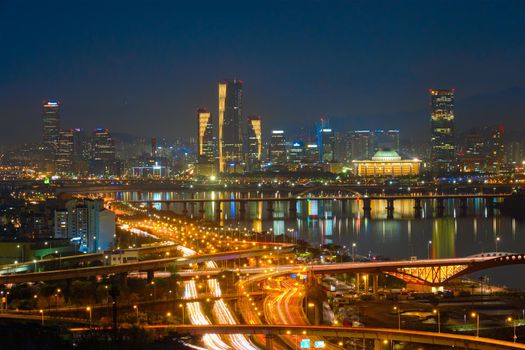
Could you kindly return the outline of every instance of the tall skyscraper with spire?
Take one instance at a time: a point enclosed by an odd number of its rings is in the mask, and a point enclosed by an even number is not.
[[[454,121],[455,117],[454,112],[454,89],[445,90],[441,89],[430,89],[431,105],[431,164],[432,168],[435,173],[441,173],[450,171],[454,165],[455,161],[455,149],[456,151],[455,138]]]
[[[242,106],[243,84],[241,80],[234,79],[222,81],[219,85],[219,104],[218,127],[219,168],[219,172],[241,172],[244,168],[243,145],[242,118]]]

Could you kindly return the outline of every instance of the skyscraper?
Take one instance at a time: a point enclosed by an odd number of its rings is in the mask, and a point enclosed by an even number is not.
[[[102,128],[98,128],[94,130],[92,138],[92,150],[93,152],[90,164],[90,173],[96,175],[114,175],[116,171],[115,154],[115,149],[113,140],[109,131],[109,129]]]
[[[455,152],[454,115],[454,90],[442,90],[430,89],[431,103],[431,165],[434,171],[438,173],[450,171],[454,165],[455,157]]]
[[[323,127],[319,130],[318,137],[318,141],[320,153],[320,162],[333,162],[335,159],[334,155],[335,149],[335,136],[333,131],[331,128]]]
[[[60,135],[60,103],[57,101],[53,101],[49,100],[43,102],[42,109],[42,125],[43,145],[45,154],[45,158],[46,162],[54,162],[56,153],[57,152]]]
[[[350,146],[350,160],[361,160],[370,159],[373,154],[373,143],[374,139],[373,134],[371,130],[355,130],[349,132]]]
[[[213,125],[212,120],[211,113],[205,109],[202,108],[197,110],[198,134],[198,159],[199,163],[213,163],[214,159],[213,130]]]
[[[73,170],[74,143],[74,130],[70,129],[65,130],[61,130],[60,133],[57,151],[56,154],[56,171],[59,173],[71,173]]]
[[[247,118],[247,130],[246,134],[247,142],[247,163],[249,170],[253,170],[257,167],[261,160],[262,150],[262,129],[261,118],[258,116],[252,116]]]
[[[234,79],[222,81],[219,85],[219,104],[218,133],[219,137],[218,141],[219,155],[219,172],[238,172],[242,170],[243,166],[243,144],[242,121],[242,106],[243,82],[239,80]]]
[[[274,164],[284,164],[287,162],[286,143],[283,130],[272,130],[270,142],[270,161]]]

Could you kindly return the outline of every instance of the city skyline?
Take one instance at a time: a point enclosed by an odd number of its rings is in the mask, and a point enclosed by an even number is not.
[[[128,10],[127,16],[117,16],[119,7],[114,3],[87,20],[92,8],[86,5],[81,12],[67,4],[57,7],[51,16],[57,24],[42,27],[37,5],[29,10],[22,5],[2,4],[3,27],[14,35],[4,38],[5,47],[24,47],[1,58],[0,73],[5,79],[0,88],[0,101],[5,107],[1,118],[16,118],[11,132],[2,134],[5,143],[32,142],[40,133],[32,123],[39,114],[39,100],[58,98],[61,103],[63,125],[90,129],[103,126],[115,131],[139,136],[180,137],[189,132],[195,109],[201,106],[216,107],[216,82],[228,77],[245,80],[244,115],[260,115],[265,119],[266,131],[276,128],[289,129],[301,121],[314,122],[322,116],[329,118],[337,128],[395,128],[402,122],[407,122],[406,134],[416,137],[427,131],[428,100],[424,97],[428,88],[456,88],[458,130],[466,130],[474,120],[484,124],[495,118],[512,128],[519,127],[519,117],[525,113],[523,79],[523,41],[518,33],[524,19],[517,16],[523,6],[520,2],[457,3],[424,4],[412,3],[413,11],[405,11],[385,2],[377,13],[369,5],[338,3],[330,8],[313,3],[305,4],[298,13],[290,3],[279,7],[271,3],[252,16],[244,7],[227,6],[219,11],[229,19],[235,18],[240,26],[228,23],[219,27],[215,38],[206,34],[215,26],[210,17],[215,9],[213,4],[204,5],[208,11],[198,12],[191,6],[162,5],[157,8],[138,6]],[[203,27],[187,22],[192,13],[200,13]],[[72,24],[68,14],[78,15],[77,22],[85,25],[85,31]],[[17,24],[12,18],[26,10]],[[144,120],[148,120],[148,135],[141,134],[146,126]],[[133,19],[138,28],[127,31]],[[265,30],[257,29],[260,23],[268,24]],[[459,18],[468,23],[458,28]],[[434,19],[433,13],[440,13],[440,21]],[[96,29],[97,25],[106,29],[104,33]],[[24,30],[9,31],[22,25]],[[63,25],[72,30],[63,33]],[[199,58],[204,51],[208,59]]]

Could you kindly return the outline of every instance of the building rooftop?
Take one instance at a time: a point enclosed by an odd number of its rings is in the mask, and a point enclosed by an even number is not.
[[[373,161],[396,161],[401,160],[401,158],[398,153],[394,150],[388,149],[383,149],[377,151],[372,158]]]

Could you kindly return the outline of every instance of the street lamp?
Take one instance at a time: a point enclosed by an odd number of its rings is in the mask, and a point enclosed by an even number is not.
[[[479,313],[473,312],[471,313],[471,317],[476,318],[476,337],[479,337],[480,326],[480,322]]]
[[[401,330],[401,319],[400,315],[401,315],[400,313],[401,311],[399,307],[398,306],[394,306],[393,310],[397,312],[398,320],[398,330]]]
[[[427,246],[428,259],[432,258],[431,257],[431,250],[432,242],[433,241],[429,240]]]
[[[170,319],[172,315],[171,312],[167,312],[166,315],[167,324],[168,324],[170,323]]]
[[[86,310],[89,314],[89,328],[92,328],[92,309],[89,305],[87,308],[86,306]]]
[[[435,314],[437,314],[437,321],[438,329],[438,333],[441,333],[441,329],[440,314],[440,310],[436,309],[434,309],[433,312]]]
[[[136,320],[138,326],[139,324],[139,310],[137,305],[133,305],[133,309],[135,310],[136,316]]]
[[[498,245],[500,241],[500,237],[498,235],[495,240],[495,244],[496,254],[498,251]]]
[[[513,325],[513,342],[516,343],[517,339],[516,330],[517,326],[517,322],[513,318],[509,316],[507,319],[507,321]]]
[[[45,310],[41,309],[39,311],[41,315],[41,323],[43,327],[44,325],[44,311]]]
[[[354,243],[356,242],[352,243],[352,259],[354,263],[355,261],[355,255],[356,243]]]

